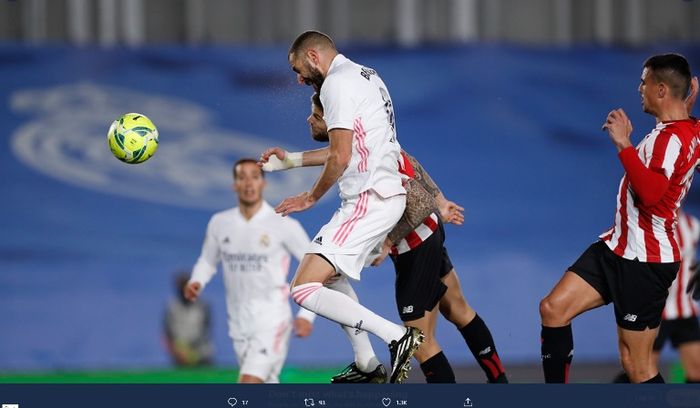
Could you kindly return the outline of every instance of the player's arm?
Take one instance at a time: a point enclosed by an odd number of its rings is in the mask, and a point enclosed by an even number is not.
[[[308,209],[316,203],[337,181],[344,171],[350,161],[352,150],[352,130],[341,128],[335,128],[329,131],[329,149],[323,169],[319,177],[311,190],[283,200],[275,209],[276,213],[281,213],[283,216]]]
[[[379,254],[370,265],[377,266],[382,263],[390,251],[392,246],[407,236],[410,232],[414,230],[431,214],[437,210],[435,199],[432,194],[425,190],[422,184],[415,179],[409,179],[404,186],[406,193],[406,204],[404,212],[400,219],[384,240]]]
[[[391,243],[397,243],[422,223],[432,213],[437,211],[437,206],[433,195],[425,189],[423,185],[416,179],[409,179],[404,186],[406,190],[406,204],[404,212],[396,225],[389,233],[387,237]]]
[[[320,166],[325,164],[329,149],[328,147],[318,149],[299,152],[289,152],[279,147],[273,147],[264,151],[259,160],[258,165],[265,171],[270,172],[274,171],[285,170],[296,167]]]
[[[219,246],[212,232],[213,228],[213,218],[208,225],[200,256],[194,266],[191,277],[184,289],[185,298],[191,301],[195,301],[206,285],[216,273],[216,268],[219,258]]]
[[[631,144],[630,137],[632,130],[631,122],[621,108],[610,112],[603,126],[608,132],[618,151],[618,156],[624,168],[633,190],[643,205],[649,206],[654,205],[660,200],[668,189],[671,184],[664,168],[646,167],[639,157],[637,151]],[[667,148],[662,152],[653,152],[654,155],[664,154],[677,143],[672,139],[668,144]],[[652,158],[652,162],[658,161],[658,158]],[[660,137],[668,137],[668,135],[660,135]],[[666,162],[662,157],[661,163]]]
[[[412,156],[405,151],[403,153],[410,163],[413,168],[415,175],[415,179],[420,183],[424,190],[431,194],[435,199],[436,206],[443,222],[462,225],[464,221],[464,216],[463,214],[464,208],[449,200],[447,200],[437,185],[430,176],[429,174],[416,158]]]

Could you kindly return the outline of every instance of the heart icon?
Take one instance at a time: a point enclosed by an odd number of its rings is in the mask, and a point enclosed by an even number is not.
[[[237,403],[237,399],[233,397],[232,397],[227,400],[228,404],[232,407],[236,405]]]
[[[390,405],[391,401],[391,399],[389,398],[383,398],[382,401],[382,405],[383,403],[384,407],[388,407]]]

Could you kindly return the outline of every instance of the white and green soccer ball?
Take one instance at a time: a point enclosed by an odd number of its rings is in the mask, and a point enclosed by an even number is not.
[[[149,118],[144,115],[137,113],[126,113],[112,123],[108,132],[107,137],[108,144],[111,151],[116,158],[126,163],[133,164],[142,163],[154,155],[158,147],[159,139],[158,132],[155,126]]]

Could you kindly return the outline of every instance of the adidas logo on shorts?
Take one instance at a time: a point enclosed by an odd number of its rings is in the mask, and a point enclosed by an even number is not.
[[[626,314],[623,319],[623,320],[631,322],[635,322],[637,319],[637,315],[631,314]]]
[[[322,236],[320,236],[316,237],[313,241],[313,243],[320,245],[322,245]]]

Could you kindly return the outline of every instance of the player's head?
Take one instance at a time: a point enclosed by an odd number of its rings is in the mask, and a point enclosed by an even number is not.
[[[332,60],[337,54],[337,50],[331,38],[327,35],[318,31],[306,31],[298,36],[290,47],[288,55],[288,60],[291,67],[297,74],[297,82],[312,86],[317,93],[322,85]]]
[[[314,93],[311,97],[311,113],[307,120],[310,126],[311,137],[315,140],[321,142],[325,142],[329,141],[326,123],[323,118],[324,113],[320,98],[318,93]]]
[[[244,158],[237,161],[233,167],[233,179],[234,177],[233,189],[237,193],[240,204],[249,206],[257,204],[262,201],[262,193],[266,184],[263,171],[257,164],[256,160],[249,158]]]
[[[648,113],[656,115],[662,101],[671,99],[678,101],[684,101],[690,89],[691,75],[689,64],[685,58],[678,54],[663,54],[650,57],[644,62],[639,90],[641,97],[643,110]]]

